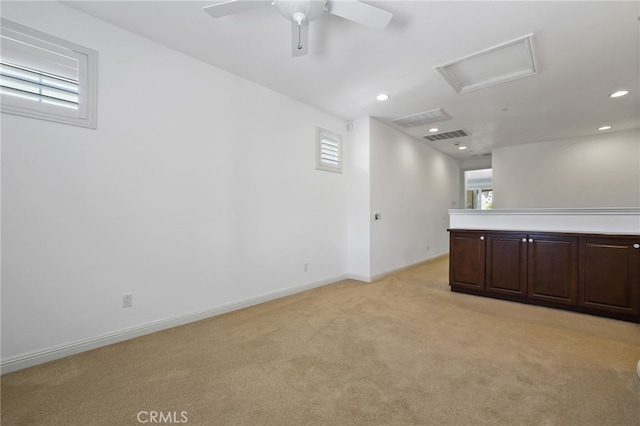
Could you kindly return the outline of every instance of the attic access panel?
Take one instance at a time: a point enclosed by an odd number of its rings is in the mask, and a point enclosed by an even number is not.
[[[538,73],[533,34],[530,34],[484,50],[437,67],[436,69],[458,93],[462,93],[499,84],[533,75]]]

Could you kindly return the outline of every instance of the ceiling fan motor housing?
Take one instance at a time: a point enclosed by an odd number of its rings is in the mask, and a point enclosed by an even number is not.
[[[325,7],[327,0],[276,0],[275,4],[280,14],[289,20],[298,23],[299,25],[303,22],[309,22],[318,18],[325,11]]]

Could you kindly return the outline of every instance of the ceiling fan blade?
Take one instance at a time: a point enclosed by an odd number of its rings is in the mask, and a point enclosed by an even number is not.
[[[389,12],[383,10],[356,0],[329,0],[326,5],[329,13],[374,29],[384,29],[390,21],[393,15]]]
[[[229,0],[223,2],[204,7],[203,10],[213,18],[217,18],[238,13],[255,8],[268,5],[269,1],[257,1],[235,0]]]
[[[305,21],[300,25],[296,22],[291,22],[292,34],[292,56],[297,57],[306,55],[308,52],[308,42],[309,22]]]

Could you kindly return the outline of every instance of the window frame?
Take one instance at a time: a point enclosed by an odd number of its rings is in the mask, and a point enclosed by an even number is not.
[[[336,173],[342,173],[343,167],[343,155],[342,136],[338,134],[319,127],[317,127],[316,136],[316,169]],[[334,143],[337,148],[337,163],[335,165],[328,161],[323,161],[323,152],[327,146],[322,140],[328,140]]]
[[[32,38],[47,45],[52,45],[51,50],[43,49],[46,53],[55,52],[63,52],[78,60],[79,65],[78,76],[78,106],[77,110],[49,104],[6,94],[0,94],[0,112],[5,113],[95,129],[97,128],[97,65],[98,55],[96,51],[23,25],[1,18],[1,30],[0,38],[8,37],[10,32],[12,38],[19,42],[25,42]],[[47,70],[37,68],[35,71],[47,75]],[[32,67],[19,63],[15,65],[22,66],[34,70]],[[34,58],[43,59],[38,55],[33,55]],[[0,50],[0,59],[3,54]]]

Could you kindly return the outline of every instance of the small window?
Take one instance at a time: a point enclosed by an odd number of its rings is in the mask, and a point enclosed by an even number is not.
[[[317,127],[317,160],[316,169],[338,173],[342,173],[342,137],[339,135]]]
[[[0,95],[2,112],[87,127],[96,128],[96,96],[97,52],[7,20],[1,19],[0,72]]]

